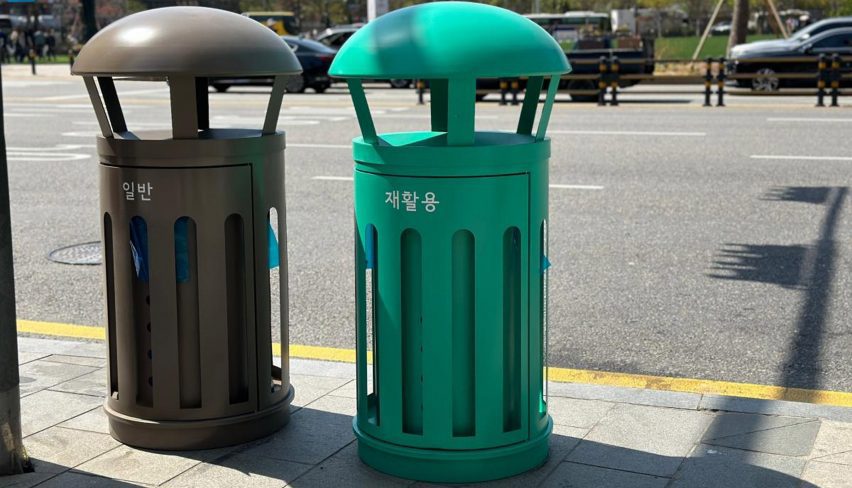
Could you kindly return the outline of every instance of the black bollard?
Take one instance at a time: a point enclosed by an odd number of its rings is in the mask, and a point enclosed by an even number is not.
[[[424,105],[424,87],[425,83],[421,80],[417,80],[416,83],[418,95],[418,105]]]
[[[620,59],[616,56],[612,56],[610,64],[611,79],[610,82],[611,93],[611,97],[610,106],[619,106],[618,97],[619,82],[620,64]]]
[[[599,91],[598,96],[598,106],[605,106],[606,104],[605,95],[606,97],[607,81],[607,59],[605,56],[601,56],[599,62],[599,80],[598,87]]]
[[[705,76],[705,99],[704,106],[708,107],[712,106],[711,100],[712,92],[712,83],[713,79],[712,70],[712,58],[708,57],[705,62],[706,63]]]
[[[511,90],[512,100],[511,104],[514,105],[518,105],[519,80],[513,80],[511,83]]]
[[[507,103],[506,96],[508,88],[508,82],[504,80],[500,80],[499,85],[501,98],[500,101],[500,105],[506,105]]]
[[[817,85],[818,90],[817,93],[817,102],[816,107],[825,107],[824,101],[826,84],[826,73],[825,73],[827,65],[826,60],[826,54],[820,54],[818,62]]]
[[[718,97],[717,102],[717,107],[725,107],[724,98],[725,89],[726,73],[726,69],[725,65],[726,61],[724,57],[719,58],[719,64],[717,78],[717,93]]]
[[[832,55],[831,70],[831,107],[839,107],[839,100],[838,102],[841,74],[841,63],[840,56],[836,53]]]

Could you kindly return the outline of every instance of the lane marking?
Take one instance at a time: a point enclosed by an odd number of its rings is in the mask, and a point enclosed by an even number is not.
[[[50,101],[69,100],[81,98],[82,99],[90,97],[87,92],[83,94],[54,96],[41,98],[41,100]],[[165,92],[168,92],[169,88],[155,88],[157,89],[152,89],[129,91],[125,91],[118,93],[122,96],[145,94]]]
[[[832,406],[852,407],[852,392],[790,388],[768,385],[646,375],[551,367],[547,367],[547,374],[549,381],[560,383],[576,383],[606,386],[636,388],[691,393],[720,395],[759,399],[789,401]],[[100,327],[74,325],[70,324],[22,320],[17,320],[18,333],[23,333],[66,338],[98,340],[105,341],[105,329]],[[355,350],[349,349],[290,344],[289,355],[293,358],[355,363]],[[280,357],[281,345],[275,342],[272,346],[274,355]]]
[[[604,131],[582,130],[548,130],[548,134],[590,135],[613,135],[636,136],[661,136],[684,137],[704,137],[708,134],[704,132],[674,132],[652,131]]]
[[[751,155],[750,158],[753,159],[778,160],[803,160],[826,161],[852,161],[852,157],[836,156],[808,156],[786,155]]]
[[[591,185],[580,185],[558,184],[550,184],[549,187],[556,189],[565,189],[588,190],[603,190],[604,188],[603,186]]]
[[[309,143],[301,144],[295,144],[287,143],[286,147],[312,148],[340,149],[350,149],[353,147],[350,145],[323,144],[307,144]]]
[[[601,190],[605,187],[594,185],[579,185],[557,184],[551,184],[549,188],[560,189],[592,190]],[[329,181],[353,181],[353,177],[341,176],[317,176],[310,178],[314,180]]]
[[[353,177],[335,176],[316,176],[311,178],[311,179],[315,180],[330,181],[353,181]]]
[[[834,123],[852,123],[852,118],[815,118],[793,117],[772,117],[765,119],[769,122],[811,122]]]

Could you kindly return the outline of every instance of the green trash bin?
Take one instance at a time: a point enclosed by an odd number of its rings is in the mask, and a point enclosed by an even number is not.
[[[550,143],[545,134],[560,75],[571,70],[565,55],[552,36],[533,22],[507,10],[475,3],[438,2],[401,9],[381,17],[357,32],[339,51],[329,73],[347,79],[363,136],[353,140],[356,243],[357,363],[357,416],[353,422],[362,461],[381,471],[406,478],[439,482],[485,481],[514,475],[541,465],[546,460],[552,421],[547,413],[545,373],[548,170]],[[427,79],[431,93],[431,131],[377,134],[369,111],[362,79]],[[528,77],[517,132],[478,132],[473,129],[477,78],[508,78]],[[536,131],[532,131],[542,87],[547,86],[547,96]]]

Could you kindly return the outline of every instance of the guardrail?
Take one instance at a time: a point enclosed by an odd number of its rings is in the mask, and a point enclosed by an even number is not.
[[[815,96],[817,100],[816,107],[824,107],[826,98],[830,98],[830,107],[839,107],[839,97],[851,94],[841,89],[841,81],[852,80],[852,70],[843,68],[843,63],[852,61],[850,57],[845,58],[838,54],[821,54],[817,56],[775,57],[729,60],[725,58],[708,58],[703,61],[676,59],[620,59],[616,56],[602,56],[598,59],[579,59],[571,60],[572,65],[598,65],[598,73],[570,74],[561,77],[561,82],[567,85],[583,82],[594,87],[589,89],[561,88],[559,93],[596,101],[599,106],[618,106],[621,89],[640,82],[655,84],[703,84],[703,90],[694,92],[684,91],[654,91],[649,93],[656,95],[667,94],[673,95],[704,94],[704,106],[711,107],[715,94],[716,106],[725,106],[725,95],[733,92],[725,87],[728,81],[745,80],[777,80],[779,84],[783,80],[813,80],[813,88],[797,89],[785,89],[777,91],[754,91],[750,89],[734,92],[739,95],[770,96]],[[687,74],[624,73],[624,65],[685,65],[691,68],[697,63],[704,63],[703,73]],[[499,89],[477,89],[478,95],[500,92],[500,104],[518,105],[518,96],[524,78],[499,80]],[[761,73],[737,71],[752,65],[794,65],[813,65],[813,71]],[[417,80],[419,104],[424,103],[423,96],[428,87],[422,80]]]

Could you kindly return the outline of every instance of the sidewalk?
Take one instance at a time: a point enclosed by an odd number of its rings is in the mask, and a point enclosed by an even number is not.
[[[649,390],[551,382],[549,408],[555,424],[549,461],[537,471],[482,486],[517,487],[718,487],[723,488],[852,487],[852,408]],[[139,450],[121,445],[108,436],[107,421],[101,409],[106,376],[103,344],[19,337],[24,441],[37,472],[0,479],[0,487],[190,486],[195,487],[357,487],[434,486],[386,476],[359,462],[350,422],[355,410],[354,364],[303,360],[291,360],[291,380],[297,392],[290,424],[272,436],[244,445],[223,449],[174,453]]]

